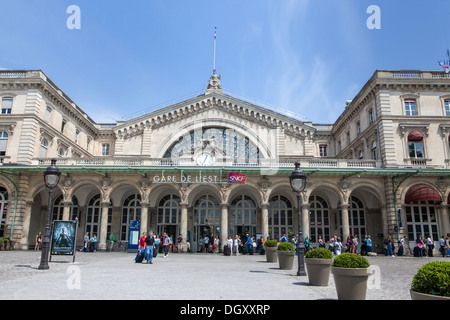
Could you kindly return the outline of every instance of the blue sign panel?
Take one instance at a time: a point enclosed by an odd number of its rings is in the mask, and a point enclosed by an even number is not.
[[[130,223],[129,230],[129,234],[128,251],[130,252],[137,252],[138,248],[140,233],[140,220],[131,220]]]

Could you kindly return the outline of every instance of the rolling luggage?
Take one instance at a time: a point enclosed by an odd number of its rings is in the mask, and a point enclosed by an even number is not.
[[[417,247],[418,246],[414,247],[413,253],[414,257],[419,257],[419,250],[418,252],[419,248]]]
[[[224,249],[223,251],[225,256],[229,256],[231,255],[230,248],[226,245],[225,244]]]
[[[142,263],[142,262],[144,258],[144,252],[138,251],[137,256],[136,254],[135,262],[138,263]]]

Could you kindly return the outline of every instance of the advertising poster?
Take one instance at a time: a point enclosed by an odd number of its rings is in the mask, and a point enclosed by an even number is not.
[[[129,232],[129,236],[128,251],[131,252],[137,252],[139,243],[140,229],[140,220],[132,220],[130,221]]]
[[[52,234],[51,245],[51,255],[74,255],[76,242],[77,222],[75,221],[67,221],[57,220],[53,222]]]

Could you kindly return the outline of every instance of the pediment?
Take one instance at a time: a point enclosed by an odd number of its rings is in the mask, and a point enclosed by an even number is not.
[[[236,116],[243,119],[254,122],[272,129],[277,128],[281,129],[287,134],[304,137],[309,136],[313,136],[316,130],[310,123],[306,123],[289,116],[251,103],[220,92],[215,92],[208,94],[204,94],[146,114],[124,122],[118,123],[114,130],[119,137],[139,134],[146,128],[158,128],[165,125],[197,115],[208,110],[215,109],[224,113]]]

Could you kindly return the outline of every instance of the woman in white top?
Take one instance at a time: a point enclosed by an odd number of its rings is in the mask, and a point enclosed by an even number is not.
[[[232,236],[229,236],[227,242],[228,249],[230,250],[229,253],[230,251],[230,256],[232,256],[233,242],[232,238],[230,237]]]
[[[239,237],[240,236],[236,235],[234,241],[234,247],[236,255],[237,256],[238,256],[239,250]],[[231,254],[232,256],[232,251]]]
[[[335,255],[337,256],[341,254],[342,250],[342,243],[340,238],[339,237],[335,240],[334,244],[335,250]]]

